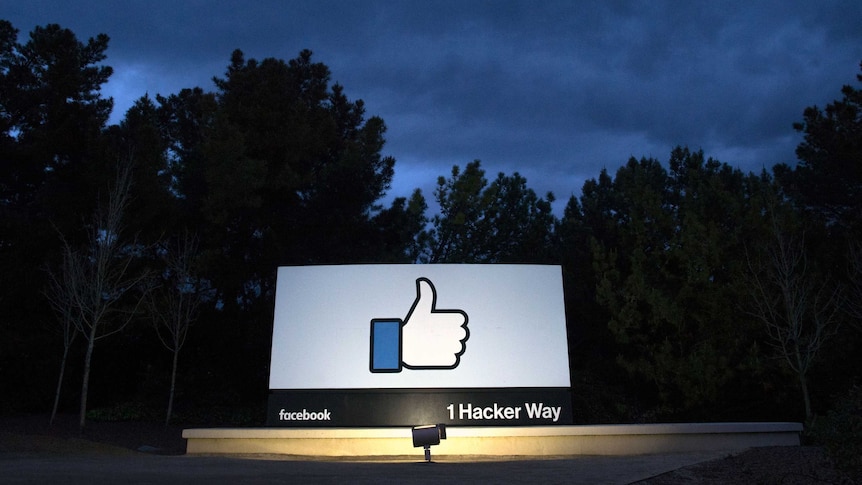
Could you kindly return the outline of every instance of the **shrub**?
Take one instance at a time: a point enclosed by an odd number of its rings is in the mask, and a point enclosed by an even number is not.
[[[845,396],[837,400],[832,410],[816,421],[809,431],[809,436],[814,443],[825,447],[839,468],[858,478],[862,478],[862,386],[854,385]]]

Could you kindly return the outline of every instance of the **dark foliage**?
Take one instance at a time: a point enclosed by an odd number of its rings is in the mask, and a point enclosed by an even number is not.
[[[250,59],[235,50],[212,92],[196,86],[172,94],[140,97],[117,126],[105,126],[113,104],[98,91],[113,71],[105,64],[108,36],[79,41],[72,32],[55,25],[35,28],[24,43],[11,23],[0,22],[0,382],[4,390],[0,413],[50,410],[63,348],[55,313],[45,298],[47,268],[59,268],[65,244],[78,249],[86,240],[92,213],[103,204],[118,161],[131,161],[132,174],[123,257],[134,260],[133,269],[197,297],[195,325],[189,327],[176,366],[175,417],[198,424],[255,423],[266,398],[276,268],[280,265],[385,262],[553,263],[562,264],[576,423],[639,422],[663,420],[801,420],[804,416],[798,382],[770,347],[768,331],[751,312],[750,272],[774,235],[771,214],[781,213],[785,233],[804,235],[804,254],[818,278],[830,274],[835,287],[846,288],[838,333],[816,357],[806,375],[814,415],[835,408],[829,420],[845,419],[830,396],[843,394],[860,374],[854,363],[860,343],[859,311],[852,298],[860,280],[857,262],[860,232],[860,90],[848,86],[827,109],[808,108],[796,128],[805,134],[797,167],[777,166],[772,173],[748,174],[679,146],[666,161],[633,158],[613,173],[605,170],[584,184],[581,196],[568,200],[561,218],[552,213],[553,195],[538,196],[518,173],[487,178],[478,160],[440,177],[434,195],[441,212],[429,217],[421,191],[383,203],[395,171],[395,159],[384,154],[386,124],[332,82],[329,68],[304,49],[294,60]],[[164,416],[174,362],[142,312],[93,354],[90,417],[104,419]],[[194,234],[199,248],[190,271],[194,280],[174,281],[165,249],[181,234]],[[83,350],[79,342],[70,349],[67,381],[81,381]],[[79,398],[70,384],[60,398],[60,409],[72,410]]]

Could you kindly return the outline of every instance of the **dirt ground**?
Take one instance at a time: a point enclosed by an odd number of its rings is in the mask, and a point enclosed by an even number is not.
[[[49,427],[47,415],[18,417],[0,417],[0,452],[55,452],[60,453],[97,452],[109,454],[143,453],[177,455],[185,453],[185,441],[181,436],[183,427],[141,422],[88,422],[83,434],[78,432],[77,417],[69,415],[59,416],[53,426]],[[788,485],[811,484],[836,484],[849,485],[858,483],[837,469],[825,451],[818,447],[800,446],[796,447],[773,447],[755,448],[719,459],[675,470],[637,483],[641,485],[699,484],[706,485],[731,484],[775,484]]]
[[[183,426],[171,426],[165,427],[163,423],[137,422],[110,422],[88,421],[82,434],[79,430],[77,415],[58,415],[53,425],[49,426],[49,415],[29,415],[14,417],[0,417],[0,452],[23,451],[67,451],[117,448],[116,451],[129,450],[171,455],[185,454],[185,441],[182,437]]]

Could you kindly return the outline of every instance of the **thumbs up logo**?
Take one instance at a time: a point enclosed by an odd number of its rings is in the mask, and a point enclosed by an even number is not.
[[[454,369],[460,364],[460,356],[465,352],[465,342],[470,336],[467,328],[468,316],[463,310],[442,310],[436,308],[436,290],[432,282],[426,278],[417,278],[416,283],[417,296],[404,320],[393,318],[376,318],[371,321],[371,342],[370,371],[374,373],[400,373],[403,367],[410,369]]]

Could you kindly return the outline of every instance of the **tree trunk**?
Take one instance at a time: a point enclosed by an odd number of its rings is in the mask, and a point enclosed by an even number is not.
[[[175,349],[173,353],[173,358],[171,380],[168,404],[165,422],[165,428],[169,425],[170,420],[172,416],[172,412],[175,389],[177,368],[178,364],[178,357],[179,351]]]
[[[94,348],[95,340],[95,324],[90,333],[84,364],[80,406],[79,427],[79,432],[83,433],[85,427],[87,406],[88,391],[91,363],[91,359]]]
[[[67,344],[64,348],[64,352],[61,361],[59,376],[56,389],[52,412],[50,418],[49,423],[49,427],[53,425],[57,412],[63,383],[66,364],[69,351],[69,347]]]
[[[804,374],[800,373],[799,375],[800,381],[803,397],[805,409],[805,413],[806,423],[810,423],[812,416],[811,404],[810,399],[809,390],[807,384],[807,380]]]
[[[809,424],[812,415],[809,391],[807,384],[806,374],[808,367],[803,361],[802,355],[798,343],[794,343],[794,347],[796,360],[796,370],[800,381],[800,385],[803,396],[805,415],[805,422]]]

